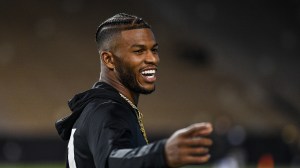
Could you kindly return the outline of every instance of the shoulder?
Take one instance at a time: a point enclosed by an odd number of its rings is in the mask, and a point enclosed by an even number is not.
[[[86,112],[89,113],[90,122],[94,122],[101,123],[106,125],[110,125],[118,123],[118,124],[132,122],[135,116],[133,109],[131,109],[128,105],[124,103],[124,104],[110,99],[102,100],[98,99],[93,101],[89,103],[85,109]]]

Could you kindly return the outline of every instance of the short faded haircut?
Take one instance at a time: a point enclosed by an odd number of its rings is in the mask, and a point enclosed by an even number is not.
[[[112,40],[113,36],[116,34],[120,33],[121,31],[135,29],[146,28],[150,28],[151,30],[151,26],[145,21],[141,18],[136,16],[123,13],[119,13],[108,19],[99,25],[96,32],[96,40],[98,51],[104,50],[108,50],[110,46],[109,45],[109,41]]]

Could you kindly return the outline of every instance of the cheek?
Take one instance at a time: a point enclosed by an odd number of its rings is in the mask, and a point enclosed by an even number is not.
[[[142,62],[142,59],[134,57],[129,58],[131,59],[125,60],[124,61],[124,67],[125,65],[126,69],[130,69],[130,71],[137,73],[139,72],[140,66]]]
[[[131,64],[124,62],[120,65],[120,66],[119,68],[123,70],[121,71],[125,74],[123,75],[130,76],[132,77],[130,78],[137,78],[138,76],[138,72],[139,72],[138,68],[137,68]]]
[[[161,63],[160,62],[160,58],[157,54],[157,64]]]

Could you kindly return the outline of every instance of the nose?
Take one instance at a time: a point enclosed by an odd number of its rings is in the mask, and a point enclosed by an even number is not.
[[[158,53],[150,51],[149,52],[148,51],[146,55],[145,62],[148,64],[152,64],[157,66],[160,60],[158,54]]]

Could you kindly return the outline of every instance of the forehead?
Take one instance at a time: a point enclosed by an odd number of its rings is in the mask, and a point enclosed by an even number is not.
[[[152,45],[156,44],[156,41],[153,33],[151,29],[147,28],[140,28],[142,29],[138,29],[126,30],[121,32],[121,38],[119,42],[123,43],[120,45],[129,45],[129,46],[138,44],[139,45]]]

